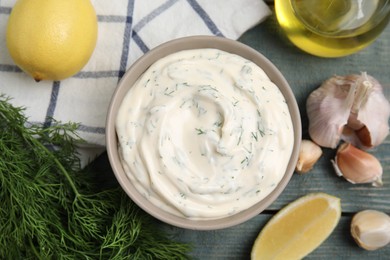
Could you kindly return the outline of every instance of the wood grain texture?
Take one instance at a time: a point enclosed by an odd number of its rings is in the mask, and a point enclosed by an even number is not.
[[[263,213],[251,220],[238,226],[222,230],[214,231],[194,231],[174,228],[163,224],[162,228],[169,232],[177,240],[196,245],[191,255],[195,259],[211,259],[216,260],[221,259],[232,259],[249,260],[253,243],[261,230],[273,214]],[[357,246],[350,234],[349,230],[350,228],[351,216],[343,216],[335,229],[329,237],[316,249],[304,259],[389,259],[390,251],[390,247],[386,247],[375,251],[367,251]]]

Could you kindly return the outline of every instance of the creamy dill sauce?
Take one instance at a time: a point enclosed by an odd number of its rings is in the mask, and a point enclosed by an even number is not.
[[[125,96],[118,113],[116,127],[122,164],[129,178],[139,192],[156,205],[173,214],[193,219],[207,219],[220,218],[240,212],[260,201],[272,191],[280,181],[285,172],[293,147],[293,127],[287,105],[283,96],[279,90],[269,79],[262,69],[253,63],[239,56],[215,49],[194,49],[175,53],[156,62],[143,74]]]

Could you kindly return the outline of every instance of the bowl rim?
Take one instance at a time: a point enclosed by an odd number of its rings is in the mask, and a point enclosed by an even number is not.
[[[277,67],[261,53],[243,43],[230,39],[217,36],[211,36],[199,35],[179,38],[164,43],[154,48],[142,56],[135,62],[129,68],[120,80],[113,94],[110,102],[106,119],[106,147],[109,161],[115,176],[120,185],[130,198],[134,202],[142,209],[154,217],[166,223],[177,227],[195,230],[216,230],[231,227],[243,223],[259,214],[275,201],[285,188],[290,180],[294,171],[298,157],[301,140],[301,119],[299,109],[294,95],[287,81]],[[253,62],[262,68],[274,84],[278,86],[284,97],[289,108],[294,130],[294,144],[291,156],[284,175],[274,190],[262,200],[249,208],[236,214],[222,218],[206,220],[193,220],[173,215],[159,208],[140,194],[127,177],[122,167],[117,146],[117,137],[115,127],[116,114],[124,96],[141,74],[153,63],[169,54],[183,50],[196,49],[202,48],[213,48],[239,55]]]

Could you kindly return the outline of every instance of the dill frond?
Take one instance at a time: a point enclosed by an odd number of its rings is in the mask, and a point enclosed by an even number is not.
[[[57,122],[46,128],[28,123],[23,108],[12,106],[6,96],[0,94],[0,234],[0,259],[150,259],[154,258],[175,259],[186,259],[190,246],[172,240],[160,232],[156,232],[155,226],[144,222],[153,222],[152,218],[137,207],[118,186],[106,189],[97,183],[96,173],[91,172],[89,167],[81,169],[76,146],[82,142],[76,132],[78,125],[73,123],[62,124]]]

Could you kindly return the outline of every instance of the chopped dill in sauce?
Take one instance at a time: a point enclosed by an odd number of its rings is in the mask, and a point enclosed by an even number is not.
[[[177,52],[159,60],[148,69],[126,95],[119,110],[116,126],[123,164],[128,177],[140,193],[147,194],[147,199],[175,215],[196,219],[211,219],[220,218],[240,212],[260,201],[273,190],[284,174],[291,154],[293,142],[292,124],[287,104],[279,90],[269,79],[261,68],[252,62],[236,55],[214,49],[196,49]]]

